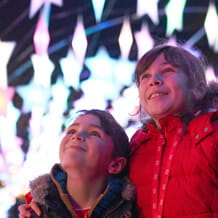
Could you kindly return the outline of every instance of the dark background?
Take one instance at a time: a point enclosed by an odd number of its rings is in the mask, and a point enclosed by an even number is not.
[[[55,64],[60,58],[65,56],[71,42],[72,36],[77,19],[78,14],[82,14],[84,23],[86,29],[88,44],[87,56],[94,56],[101,45],[105,46],[112,57],[118,58],[120,55],[120,51],[118,42],[118,38],[123,20],[118,18],[122,18],[126,15],[130,17],[132,32],[139,31],[143,21],[149,25],[150,33],[156,41],[166,37],[166,15],[164,9],[169,0],[160,0],[158,5],[159,9],[159,25],[154,25],[148,15],[135,18],[136,8],[136,0],[106,0],[104,11],[101,22],[98,25],[95,20],[94,13],[91,0],[64,0],[62,8],[52,4],[49,29],[51,39],[49,49],[49,56]],[[0,39],[3,41],[16,41],[16,45],[8,65],[8,82],[10,86],[15,86],[28,83],[32,77],[33,73],[33,69],[30,60],[30,55],[34,54],[33,40],[33,36],[40,11],[31,19],[29,17],[30,0],[2,0],[0,3]],[[188,40],[195,34],[203,28],[204,22],[210,0],[187,0],[184,12],[183,29],[181,32],[175,30],[173,34],[177,40],[183,42]],[[217,58],[217,54],[209,47],[206,34],[202,34],[204,35],[193,45],[197,47],[204,53],[208,60],[215,68],[216,73],[218,63]],[[129,57],[132,61],[137,59],[137,48],[134,40]],[[53,77],[58,74],[61,74],[58,63],[53,73]],[[109,24],[108,22],[116,20],[116,24]],[[145,4],[149,4],[149,0],[145,0]],[[217,8],[218,2],[214,1]],[[100,30],[95,29],[100,26]]]

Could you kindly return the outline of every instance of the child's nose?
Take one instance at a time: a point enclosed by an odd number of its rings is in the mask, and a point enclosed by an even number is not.
[[[151,78],[150,82],[150,86],[157,85],[161,85],[163,82],[161,75],[158,73],[154,74]]]
[[[83,141],[85,141],[85,133],[81,132],[76,132],[76,133],[72,135],[72,139]]]

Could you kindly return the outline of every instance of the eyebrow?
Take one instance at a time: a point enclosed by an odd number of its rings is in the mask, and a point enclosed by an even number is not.
[[[104,130],[101,126],[93,124],[92,124],[90,125],[89,126],[89,127],[98,128],[100,130],[104,131]],[[77,123],[73,123],[67,128],[70,128],[74,126],[78,126],[81,124]]]
[[[161,65],[173,65],[169,62],[165,61],[166,62],[161,63]]]

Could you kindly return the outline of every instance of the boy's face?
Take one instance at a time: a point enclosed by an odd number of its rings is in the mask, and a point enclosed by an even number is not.
[[[114,144],[111,137],[106,134],[103,129],[97,116],[89,114],[80,116],[70,125],[65,134],[61,142],[60,147],[60,156],[61,164],[65,170],[67,168],[72,168],[84,169],[89,172],[92,172],[95,176],[99,175],[108,176],[108,166],[113,158],[113,154]]]
[[[140,75],[140,79],[139,92],[140,100],[143,110],[149,115],[158,123],[158,120],[169,115],[176,115],[183,114],[191,109],[193,105],[192,101],[193,98],[192,91],[188,85],[188,79],[185,73],[180,69],[179,69],[167,62],[163,54],[160,54],[148,69]]]

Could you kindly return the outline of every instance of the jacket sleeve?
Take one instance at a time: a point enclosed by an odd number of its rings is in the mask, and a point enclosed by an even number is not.
[[[208,175],[211,181],[217,186],[218,186],[218,120],[216,120],[212,122],[213,132],[204,139],[202,141],[198,147],[197,157],[199,161],[201,170]]]
[[[215,141],[211,151],[213,159],[212,159],[211,163],[211,167],[214,174],[214,181],[217,186],[218,186],[218,120],[215,120],[213,123],[214,131],[215,131],[214,135],[214,139]]]
[[[30,204],[33,198],[32,197],[31,192],[28,192],[25,196],[25,202],[26,204]]]
[[[43,205],[38,204],[39,209],[40,207],[41,212],[41,216],[39,216],[34,212],[32,212],[31,218],[58,218],[58,217],[54,212],[49,210]]]

